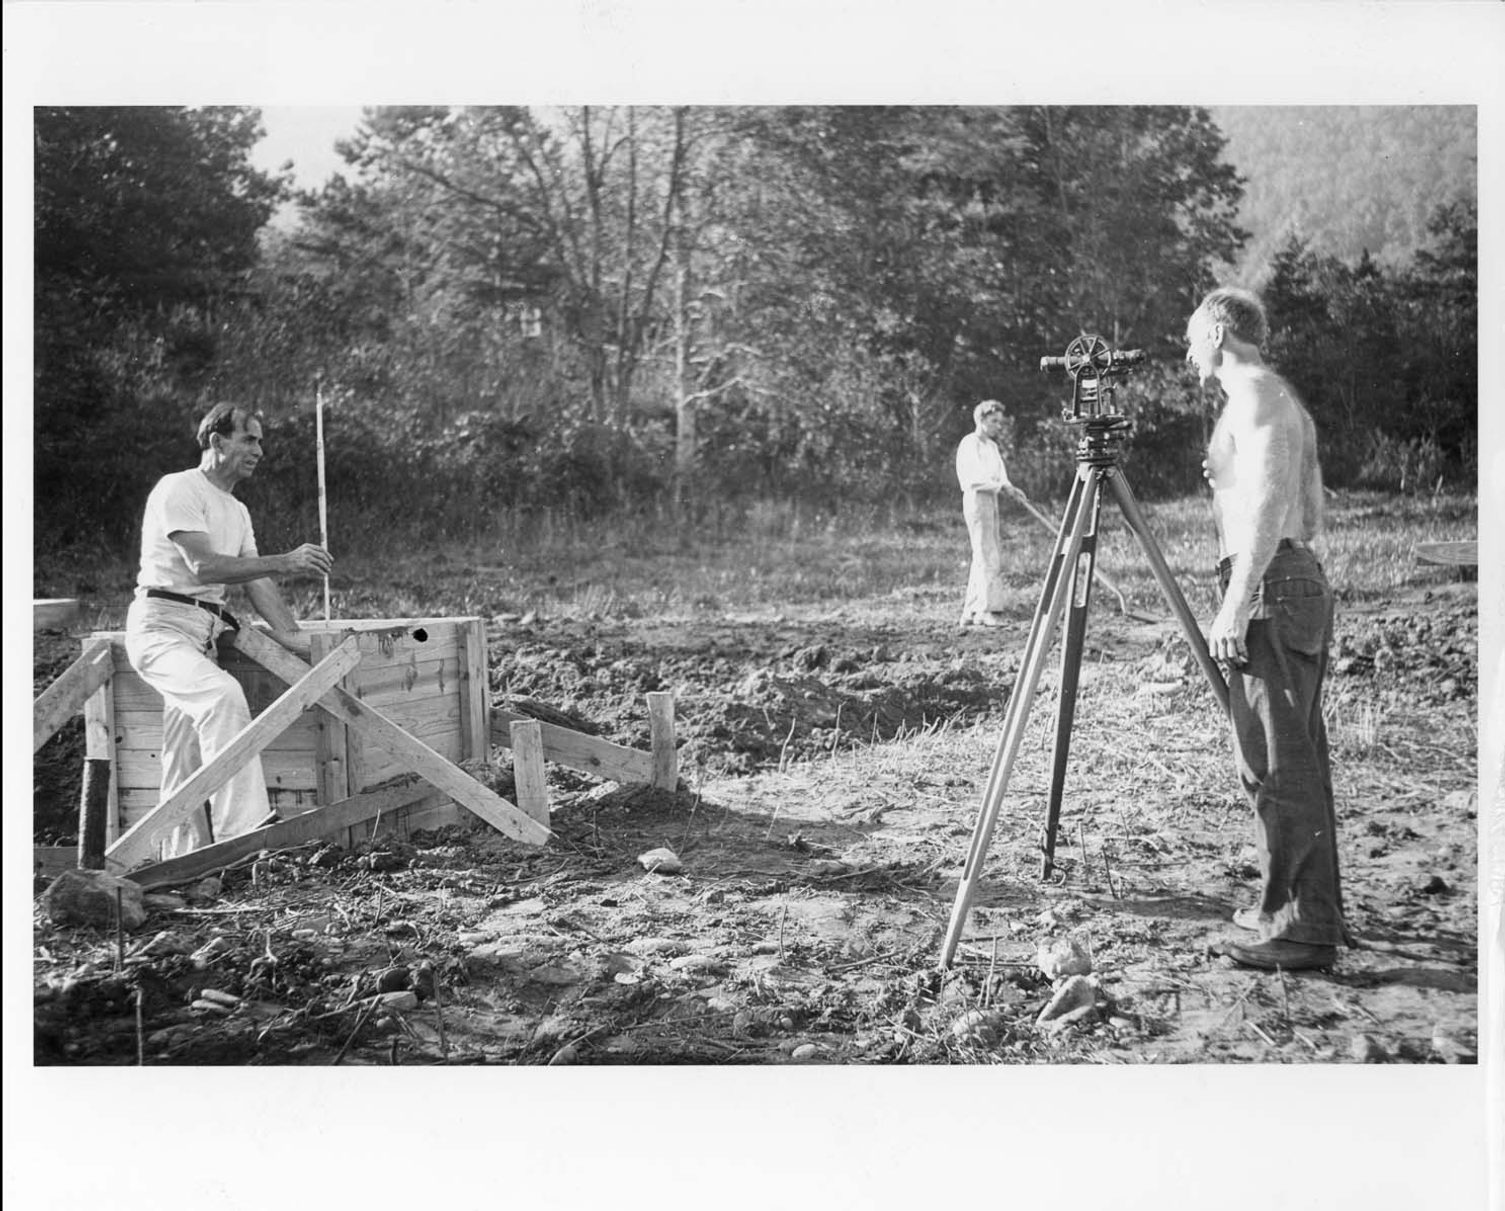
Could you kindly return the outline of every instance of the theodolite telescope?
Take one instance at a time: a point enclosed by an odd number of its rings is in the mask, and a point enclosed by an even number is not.
[[[1126,420],[1113,406],[1113,396],[1117,385],[1115,380],[1146,359],[1143,350],[1115,350],[1099,335],[1085,334],[1074,339],[1061,357],[1043,356],[1040,360],[1041,371],[1065,369],[1072,378],[1073,390],[1071,404],[1062,411],[1062,419],[1069,423]]]

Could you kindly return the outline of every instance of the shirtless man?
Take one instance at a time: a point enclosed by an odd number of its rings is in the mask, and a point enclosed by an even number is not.
[[[1210,653],[1229,671],[1233,747],[1237,770],[1253,809],[1261,873],[1260,901],[1235,913],[1234,923],[1259,935],[1257,941],[1224,940],[1215,949],[1241,964],[1266,969],[1328,967],[1347,936],[1342,913],[1333,796],[1321,694],[1333,629],[1334,597],[1310,543],[1322,524],[1322,486],[1313,421],[1288,384],[1265,365],[1259,352],[1268,327],[1260,300],[1248,292],[1226,288],[1210,292],[1187,323],[1188,361],[1195,365],[1204,386],[1216,380],[1228,396],[1212,435],[1206,463],[1220,545],[1223,602],[1209,634]]]

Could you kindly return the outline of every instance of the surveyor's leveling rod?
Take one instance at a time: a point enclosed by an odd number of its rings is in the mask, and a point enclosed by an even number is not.
[[[327,500],[325,469],[325,446],[323,422],[323,406],[321,385],[316,384],[316,448],[320,534],[321,546],[328,551]],[[326,573],[323,579],[323,595],[324,619],[327,623],[331,618],[329,577]]]
[[[1094,566],[1093,575],[1097,582],[1114,594],[1118,598],[1120,613],[1146,623],[1156,622],[1156,619],[1130,611],[1125,595],[1112,581]],[[1049,533],[1056,534],[1056,526],[1029,501],[1021,491],[1017,500]]]

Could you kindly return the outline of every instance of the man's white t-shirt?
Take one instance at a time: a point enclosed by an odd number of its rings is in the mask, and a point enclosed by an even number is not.
[[[215,553],[253,558],[258,554],[250,515],[245,505],[232,494],[215,486],[200,469],[164,475],[149,495],[144,514],[138,589],[159,588],[221,604],[226,600],[225,584],[203,584],[194,579],[179,549],[169,536],[178,531],[205,532]]]
[[[963,437],[959,444],[956,457],[956,473],[963,492],[978,490],[998,490],[1000,485],[1008,483],[1001,451],[994,441],[974,431]]]

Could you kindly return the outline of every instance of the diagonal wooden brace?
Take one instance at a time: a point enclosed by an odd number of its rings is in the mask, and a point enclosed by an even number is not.
[[[193,852],[129,872],[128,877],[147,889],[191,882],[264,850],[293,847],[318,838],[328,837],[380,815],[438,795],[412,775],[403,782],[369,791],[239,836],[206,846]]]
[[[198,805],[265,748],[318,699],[359,663],[361,656],[356,638],[349,638],[312,669],[298,660],[302,675],[293,679],[289,689],[237,734],[231,742],[128,830],[106,852],[107,869],[120,874],[152,856],[151,847],[163,831],[180,823]]]
[[[34,701],[33,753],[37,752],[58,729],[83,707],[88,698],[113,676],[113,659],[108,641],[92,645]]]
[[[337,686],[323,695],[317,704],[342,722],[369,737],[406,762],[409,769],[505,835],[525,843],[544,845],[552,834],[548,828],[528,816],[374,708]],[[259,632],[244,628],[236,634],[235,647],[285,682],[292,683],[308,671],[307,664]]]

